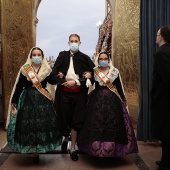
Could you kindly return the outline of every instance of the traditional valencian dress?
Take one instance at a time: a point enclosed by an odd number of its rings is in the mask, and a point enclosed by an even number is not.
[[[62,140],[58,116],[55,109],[55,106],[49,93],[45,90],[47,83],[53,84],[54,83],[50,78],[51,69],[47,62],[45,58],[43,60],[40,68],[37,73],[31,74],[34,80],[34,74],[35,74],[39,81],[45,93],[40,92],[42,89],[39,91],[31,81],[26,71],[28,69],[33,70],[31,64],[30,53],[27,60],[27,62],[21,68],[18,74],[12,93],[9,105],[9,111],[6,128],[7,128],[7,140],[9,145],[13,151],[21,153],[45,153],[48,151],[52,150],[61,145]],[[12,113],[11,103],[16,103],[16,113]]]
[[[126,101],[119,71],[112,65],[110,60],[110,67],[107,77],[110,81],[111,87],[112,85],[117,88],[118,95],[109,87],[105,84],[97,74],[95,74],[95,90],[92,91],[89,96],[88,99],[85,123],[78,137],[77,144],[80,150],[89,155],[100,157],[119,157],[127,154],[134,153],[138,152],[137,142],[135,136],[133,127],[127,110],[125,105],[124,105],[123,101]],[[98,66],[94,69],[99,71]]]

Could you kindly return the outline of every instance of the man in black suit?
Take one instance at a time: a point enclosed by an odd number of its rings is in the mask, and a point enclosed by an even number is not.
[[[72,34],[69,36],[69,40],[68,44],[71,50],[65,51],[60,52],[58,57],[55,63],[52,73],[52,78],[56,81],[57,85],[56,95],[55,96],[55,100],[57,108],[57,112],[59,113],[61,120],[61,125],[63,136],[65,136],[62,146],[62,152],[66,151],[70,133],[71,133],[71,147],[69,152],[72,160],[77,162],[78,156],[75,149],[75,145],[77,138],[78,132],[80,131],[85,118],[85,114],[87,98],[88,86],[89,85],[94,82],[94,78],[93,73],[94,64],[90,58],[90,57],[85,54],[79,51],[79,47],[81,43],[80,40],[80,36],[76,34]]]
[[[153,137],[158,140],[162,141],[162,156],[160,161],[156,161],[157,164],[159,164],[159,170],[170,170],[170,26],[163,26],[158,30],[156,39],[159,46],[158,50],[156,51],[153,72],[152,88],[151,93],[151,111],[152,117],[153,133]]]

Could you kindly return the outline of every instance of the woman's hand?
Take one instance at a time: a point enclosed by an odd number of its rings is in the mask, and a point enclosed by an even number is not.
[[[11,104],[12,109],[11,112],[13,117],[15,117],[17,112],[16,108],[16,104],[14,103]]]
[[[63,78],[64,76],[65,75],[61,72],[59,72],[57,76],[60,78]]]
[[[16,104],[14,103],[11,104],[12,109],[15,109],[16,108]]]
[[[124,106],[127,106],[127,102],[125,102],[127,101],[123,102]]]
[[[84,75],[85,78],[90,79],[92,77],[91,72],[85,72]]]

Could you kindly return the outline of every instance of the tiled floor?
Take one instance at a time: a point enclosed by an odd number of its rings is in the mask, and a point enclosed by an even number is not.
[[[138,142],[139,150],[139,154],[133,154],[129,155],[119,158],[101,158],[91,157],[83,154],[79,154],[79,159],[77,162],[73,162],[70,158],[68,154],[41,154],[40,157],[40,161],[38,165],[33,164],[32,159],[32,155],[26,154],[12,154],[0,153],[0,170],[156,170],[157,166],[156,167],[155,161],[160,159],[161,154],[161,150],[160,143],[146,143],[139,141]],[[0,148],[2,148],[6,143],[6,131],[4,131],[1,126],[0,131]]]

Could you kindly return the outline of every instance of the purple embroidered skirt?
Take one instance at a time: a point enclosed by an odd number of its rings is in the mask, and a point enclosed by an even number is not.
[[[123,103],[121,103],[119,98],[112,92],[108,88],[103,88],[90,95],[88,103],[87,116],[84,126],[78,137],[77,145],[80,150],[89,155],[100,157],[118,157],[123,156],[127,154],[136,153],[138,152],[138,148],[136,139],[130,117],[126,108]]]

